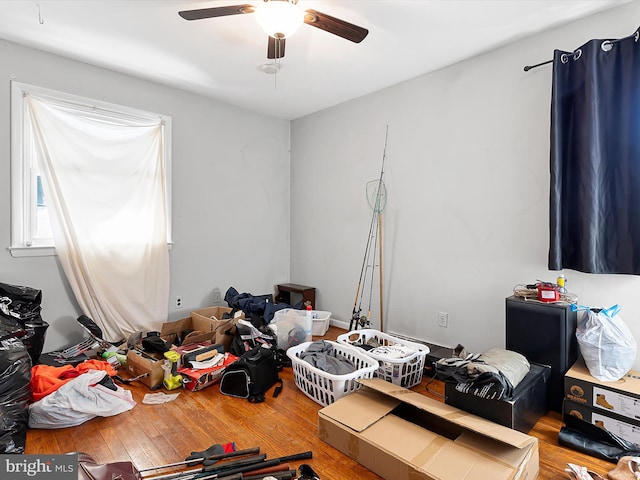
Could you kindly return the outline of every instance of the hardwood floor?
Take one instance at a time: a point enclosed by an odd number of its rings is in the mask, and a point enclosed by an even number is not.
[[[320,440],[317,435],[317,411],[322,407],[297,389],[291,369],[287,368],[280,374],[285,384],[282,393],[275,399],[268,396],[264,403],[251,404],[245,400],[221,395],[217,384],[198,392],[181,391],[180,396],[174,401],[158,405],[142,404],[144,395],[153,392],[138,382],[124,386],[138,403],[132,410],[113,417],[95,418],[77,427],[50,430],[28,429],[25,454],[45,453],[56,454],[80,451],[90,454],[100,463],[131,460],[140,470],[181,461],[193,451],[201,451],[217,443],[235,442],[237,449],[259,447],[268,459],[309,451],[313,452],[313,459],[291,463],[291,469],[308,462],[323,480],[354,479],[380,479],[376,475]],[[616,465],[558,446],[557,435],[563,424],[559,414],[551,412],[540,420],[529,434],[538,438],[540,443],[540,480],[569,479],[564,470],[567,463],[582,465],[604,476]],[[443,385],[439,380],[431,382],[427,391],[426,378],[412,390],[442,401]],[[334,339],[344,331],[332,326],[324,338]],[[144,474],[151,478],[152,471]]]

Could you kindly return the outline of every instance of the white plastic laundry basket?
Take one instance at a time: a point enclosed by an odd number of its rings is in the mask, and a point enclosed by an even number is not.
[[[306,342],[290,348],[286,351],[287,356],[291,359],[294,376],[297,387],[311,399],[324,406],[328,405],[348,394],[360,388],[360,384],[355,380],[365,378],[372,378],[378,367],[378,361],[367,355],[360,349],[335,342],[324,340],[333,347],[331,354],[337,358],[344,358],[356,365],[356,370],[352,373],[341,375],[331,374],[317,368],[301,358],[300,355],[308,349],[312,342]]]
[[[427,345],[408,341],[384,333],[374,329],[362,329],[348,332],[337,337],[337,341],[344,345],[348,345],[361,350],[367,355],[379,362],[379,367],[374,375],[387,381],[406,388],[410,388],[420,383],[422,379],[426,357],[430,350]],[[354,345],[364,344],[384,346],[399,345],[411,348],[416,352],[402,358],[395,359],[373,353]]]

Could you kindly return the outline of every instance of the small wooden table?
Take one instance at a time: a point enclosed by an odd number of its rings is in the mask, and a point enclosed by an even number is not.
[[[315,309],[315,287],[311,287],[292,283],[278,284],[277,287],[276,302],[281,303],[286,303],[292,306],[291,299],[291,294],[293,293],[302,295],[302,302],[310,302],[312,309]]]

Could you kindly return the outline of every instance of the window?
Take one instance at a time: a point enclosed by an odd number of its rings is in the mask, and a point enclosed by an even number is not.
[[[30,118],[24,96],[30,92],[46,97],[60,104],[83,110],[87,115],[103,120],[106,124],[110,120],[137,120],[162,119],[163,131],[163,159],[166,175],[166,185],[167,239],[171,239],[170,207],[171,203],[171,117],[159,114],[94,100],[16,82],[12,82],[11,93],[11,228],[11,252],[14,257],[55,254],[46,196],[44,192],[37,159],[37,151]],[[98,174],[88,163],[84,171]]]

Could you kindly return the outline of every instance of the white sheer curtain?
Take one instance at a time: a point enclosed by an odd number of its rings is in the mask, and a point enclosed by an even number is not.
[[[151,121],[133,116],[92,110],[86,107],[30,93],[25,99],[37,148],[46,201],[50,214],[56,250],[62,266],[81,309],[101,327],[105,340],[116,341],[136,331],[158,330],[167,319],[169,287],[169,264],[167,242],[165,188],[165,168],[163,158],[163,129],[160,117]]]

